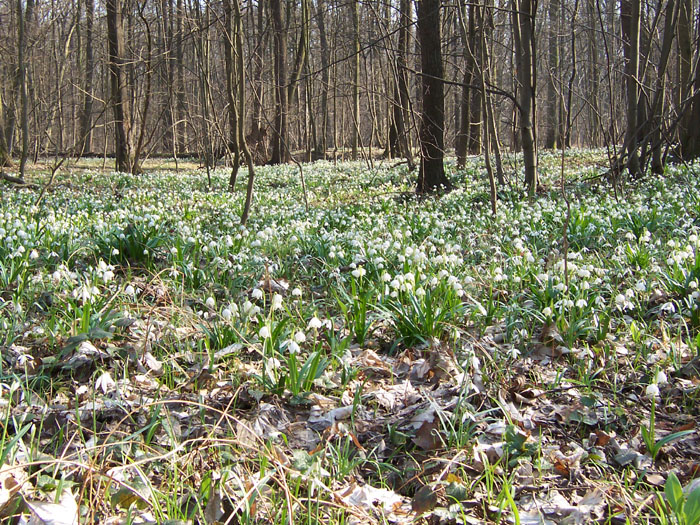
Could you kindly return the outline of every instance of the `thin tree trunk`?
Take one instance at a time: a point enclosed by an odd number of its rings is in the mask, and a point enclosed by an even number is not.
[[[545,140],[545,148],[554,149],[561,147],[562,134],[561,109],[561,98],[558,92],[557,85],[557,77],[561,74],[560,59],[560,55],[559,51],[561,46],[560,31],[560,22],[561,0],[549,0],[548,20],[549,40],[549,68],[547,76],[547,111],[548,115],[547,130],[547,134]]]
[[[353,62],[353,107],[352,105],[353,123],[351,137],[351,150],[352,160],[357,160],[358,156],[358,149],[360,122],[360,55],[361,51],[360,44],[359,0],[351,0],[353,31],[353,49],[354,53]]]
[[[83,103],[80,118],[79,146],[81,155],[92,151],[92,119],[93,89],[94,63],[93,38],[94,4],[94,0],[85,0],[86,31],[85,44],[85,81],[83,89]]]
[[[417,4],[417,33],[420,44],[422,72],[421,78],[422,88],[422,100],[420,138],[421,152],[421,162],[416,193],[420,194],[451,189],[451,185],[445,174],[444,167],[444,94],[440,26],[440,0],[419,0]]]
[[[515,52],[517,75],[519,83],[520,126],[525,174],[525,184],[530,195],[534,195],[538,184],[537,161],[537,151],[535,127],[536,109],[536,72],[535,67],[536,61],[534,31],[534,20],[537,4],[536,0],[512,0],[513,31],[515,44]]]
[[[639,67],[640,57],[639,53],[640,41],[640,3],[636,0],[620,0],[620,15],[623,37],[623,43],[625,59],[625,76],[627,99],[627,127],[625,137],[625,143],[623,152],[627,154],[627,168],[633,177],[641,176],[641,167],[637,144],[639,129],[638,119],[640,98],[639,79]]]
[[[320,115],[320,129],[316,137],[317,140],[314,149],[313,158],[318,159],[325,159],[329,132],[328,103],[329,79],[329,67],[330,57],[325,25],[325,9],[323,0],[317,0],[317,23],[319,35],[320,53],[322,72],[321,70]]]
[[[287,43],[286,29],[282,17],[282,5],[281,0],[270,0],[270,9],[272,18],[274,34],[274,66],[276,105],[272,144],[272,154],[270,164],[280,164],[288,161],[287,146],[287,114],[288,110],[286,53]]]

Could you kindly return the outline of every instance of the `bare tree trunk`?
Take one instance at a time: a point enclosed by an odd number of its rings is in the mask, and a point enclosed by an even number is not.
[[[33,7],[33,0],[27,1],[26,10],[23,9],[22,0],[17,0],[18,47],[18,74],[21,105],[21,117],[22,145],[19,172],[19,177],[23,180],[25,173],[25,168],[28,155],[29,134],[28,117],[28,106],[26,64],[26,57],[25,59],[27,44],[26,39],[27,25],[31,19]]]
[[[5,124],[3,107],[2,94],[2,89],[0,89],[0,168],[5,167],[11,166],[12,162],[11,156],[8,147],[5,136]]]
[[[316,137],[317,140],[314,149],[313,158],[318,159],[325,159],[326,155],[327,145],[329,130],[328,105],[329,77],[330,57],[325,24],[325,9],[323,0],[317,0],[317,23],[319,35],[321,67],[320,119],[320,129]]]
[[[92,150],[92,119],[93,89],[94,63],[93,38],[94,4],[94,0],[85,0],[86,31],[85,44],[85,81],[83,89],[83,103],[80,116],[79,149],[81,155]]]
[[[266,127],[262,125],[264,120],[263,113],[264,90],[263,73],[263,53],[266,48],[268,33],[265,29],[264,20],[264,10],[265,2],[258,2],[255,21],[256,31],[256,43],[252,58],[253,68],[252,91],[252,118],[250,140],[246,142],[252,150],[252,154],[255,162],[261,164],[268,161],[269,157],[267,147],[267,136]]]
[[[562,132],[561,111],[561,98],[559,95],[557,87],[557,79],[561,74],[560,54],[559,50],[561,46],[560,31],[560,20],[561,0],[549,0],[548,20],[549,42],[549,68],[547,76],[547,111],[548,115],[547,130],[547,134],[545,140],[545,148],[552,149],[561,147]]]
[[[125,47],[121,5],[120,0],[106,0],[109,48],[109,69],[110,73],[112,105],[114,116],[115,138],[115,167],[117,171],[126,172],[132,172],[133,167],[129,139],[129,102],[126,76],[124,51]]]
[[[638,118],[640,98],[639,79],[640,16],[640,3],[636,0],[620,0],[620,15],[623,37],[623,43],[625,59],[625,77],[627,97],[627,126],[623,153],[627,153],[627,168],[633,177],[641,176],[641,167],[637,145],[639,126]]]
[[[351,0],[353,31],[353,49],[354,53],[353,62],[353,83],[352,87],[353,93],[353,129],[351,135],[351,150],[352,160],[357,160],[358,156],[358,149],[360,122],[360,93],[359,89],[360,79],[360,55],[361,51],[360,44],[359,2],[359,0]]]
[[[421,49],[422,81],[422,101],[420,134],[421,162],[416,193],[420,194],[451,189],[451,185],[445,174],[443,161],[444,157],[444,94],[440,28],[441,0],[419,0],[417,4],[417,33]]]
[[[238,120],[244,118],[244,115],[239,115],[238,108],[239,99],[244,97],[244,94],[239,92],[240,85],[238,81],[236,40],[237,36],[237,19],[233,13],[233,3],[238,3],[239,0],[225,0],[225,26],[226,30],[224,36],[225,61],[227,92],[229,123],[229,143],[233,155],[231,171],[229,182],[229,190],[234,192],[238,172],[241,162],[239,124]]]
[[[288,140],[287,123],[288,102],[287,95],[287,77],[286,56],[287,40],[286,29],[282,17],[282,5],[281,0],[270,0],[270,9],[272,18],[274,34],[274,62],[276,106],[272,143],[272,155],[270,161],[271,165],[288,162],[287,144]]]
[[[537,0],[512,0],[512,24],[514,37],[516,66],[519,85],[518,97],[520,108],[520,127],[525,173],[525,184],[530,195],[534,195],[538,184],[537,161],[537,151],[535,127],[536,109],[536,58],[534,32],[534,20],[537,4]]]
[[[409,125],[409,94],[407,74],[407,59],[410,31],[410,26],[412,22],[412,7],[411,0],[400,0],[399,12],[398,46],[397,53],[394,92],[392,129],[390,133],[391,148],[395,156],[402,156],[406,159],[410,172],[415,169],[413,158],[410,146]]]
[[[187,127],[184,121],[187,112],[186,108],[186,104],[184,80],[184,46],[183,48],[184,34],[185,8],[183,4],[183,0],[176,0],[176,34],[174,50],[175,70],[175,83],[174,90],[176,97],[175,115],[173,128],[174,138],[177,145],[177,153],[181,155],[187,153],[188,147],[188,132]]]

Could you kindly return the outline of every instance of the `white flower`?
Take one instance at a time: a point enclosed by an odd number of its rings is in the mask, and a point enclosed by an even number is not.
[[[222,310],[222,318],[227,321],[229,321],[232,317],[232,313],[230,309],[226,308]]]
[[[125,287],[124,292],[126,295],[133,296],[136,294],[135,288],[130,284]]]
[[[586,300],[581,298],[582,299],[578,299],[575,304],[577,308],[584,308],[587,306],[587,302]]]
[[[29,259],[33,260],[38,258],[39,256],[39,255],[38,251],[34,249],[30,252]]]
[[[264,339],[266,339],[270,337],[271,336],[271,332],[268,326],[267,325],[263,325],[260,330],[259,332],[259,336]]]
[[[548,306],[542,310],[542,314],[546,317],[548,318],[552,316],[552,309]]]
[[[299,352],[300,348],[299,344],[292,340],[289,340],[287,344],[287,348],[290,354],[295,354]]]
[[[297,287],[293,289],[291,293],[293,297],[301,297],[302,295],[302,290],[299,288]]]
[[[319,318],[315,316],[309,321],[307,329],[316,329],[321,328],[324,324],[318,319]]]
[[[273,297],[271,307],[272,310],[277,310],[282,308],[283,304],[283,297],[279,294],[275,294]]]
[[[366,271],[364,267],[361,267],[356,269],[351,272],[353,277],[358,278],[359,278],[363,277],[366,273]]]
[[[211,296],[206,299],[205,303],[208,308],[212,309],[215,307],[216,303],[215,299]]]
[[[660,391],[658,385],[655,383],[651,383],[646,387],[646,391],[645,393],[647,398],[656,398],[660,397]]]
[[[263,296],[264,295],[262,290],[260,288],[256,288],[252,291],[251,295],[253,299],[261,299]]]
[[[116,383],[111,376],[109,372],[104,372],[96,381],[95,385],[95,389],[101,389],[105,395],[116,389]]]
[[[662,370],[658,370],[655,377],[655,383],[659,385],[663,385],[668,384],[668,381],[666,373]]]
[[[300,330],[294,334],[294,341],[298,343],[302,343],[306,341],[306,336],[304,332]]]
[[[111,253],[112,253],[112,256],[118,256],[120,252],[117,248],[114,248]]]

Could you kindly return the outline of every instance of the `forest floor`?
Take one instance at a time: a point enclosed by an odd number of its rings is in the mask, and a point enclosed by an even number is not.
[[[303,166],[305,193],[297,165],[259,167],[253,213],[247,227],[239,226],[246,176],[242,172],[235,193],[227,192],[228,172],[220,168],[208,176],[192,162],[183,166],[147,165],[145,175],[133,176],[100,170],[100,160],[64,167],[41,201],[37,200],[47,167],[33,166],[28,177],[36,187],[0,183],[0,521],[11,523],[572,523],[698,523],[700,519],[700,288],[700,165],[669,167],[664,176],[615,183],[602,179],[604,151],[570,151],[564,157],[563,192],[560,154],[542,153],[542,188],[532,199],[521,190],[518,158],[506,158],[510,183],[499,190],[497,214],[492,215],[482,158],[471,158],[464,169],[446,165],[455,190],[443,196],[415,199],[415,175],[393,162],[319,162]]]

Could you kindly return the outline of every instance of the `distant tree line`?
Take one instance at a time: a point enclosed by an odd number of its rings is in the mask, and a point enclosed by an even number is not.
[[[485,154],[493,191],[513,170],[503,165],[502,150],[522,151],[526,186],[534,193],[538,184],[538,148],[609,147],[611,173],[639,176],[648,168],[659,173],[669,158],[690,159],[700,156],[700,16],[698,0],[364,0],[0,0],[0,165],[17,165],[22,177],[27,159],[49,155],[114,157],[117,170],[137,173],[148,156],[198,157],[207,169],[225,161],[233,167],[230,185],[234,186],[239,165],[250,165],[249,189],[252,193],[254,165],[326,158],[366,159],[369,164],[379,156],[406,160],[409,167],[419,166],[418,192],[427,192],[450,186],[443,169],[443,152],[453,149],[461,166],[469,154]]]

